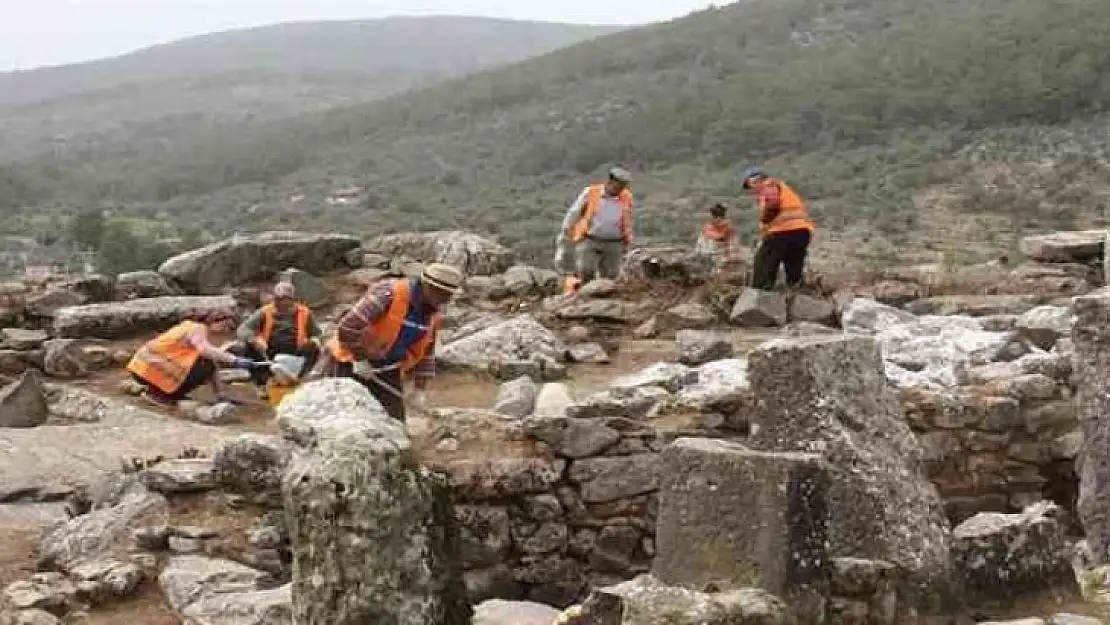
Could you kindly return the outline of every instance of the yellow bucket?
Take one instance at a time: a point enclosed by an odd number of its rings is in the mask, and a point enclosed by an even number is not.
[[[269,404],[272,408],[277,408],[285,398],[287,396],[297,389],[298,384],[283,384],[271,379],[267,384],[267,396]]]

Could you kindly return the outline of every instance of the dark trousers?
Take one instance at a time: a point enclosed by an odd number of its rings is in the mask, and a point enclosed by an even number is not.
[[[319,350],[315,344],[309,343],[299,349],[292,347],[269,345],[265,353],[260,352],[252,343],[236,342],[227,348],[228,352],[240,357],[247,358],[255,362],[271,361],[276,355],[283,354],[294,355],[305,359],[305,363],[299,373],[300,377],[314,367],[319,356]],[[268,381],[271,375],[268,368],[261,368],[251,371],[252,382],[259,386],[264,386]]]
[[[199,358],[188,373],[184,381],[176,391],[168,394],[161,391],[136,374],[132,374],[133,379],[147,387],[147,393],[166,400],[179,401],[186,399],[189,394],[197,388],[210,381],[217,371],[217,366],[212,360],[205,358]]]
[[[368,380],[355,376],[353,364],[339,362],[329,357],[322,365],[320,373],[328,377],[338,377],[354,379],[365,387],[383,407],[389,416],[404,423],[406,416],[403,398],[373,379]],[[403,392],[401,370],[397,368],[375,374],[381,381],[393,388],[398,393]]]
[[[779,265],[783,266],[788,287],[795,287],[801,284],[811,232],[804,230],[773,234],[764,238],[755,254],[753,266],[753,287],[762,290],[773,290],[776,284]]]

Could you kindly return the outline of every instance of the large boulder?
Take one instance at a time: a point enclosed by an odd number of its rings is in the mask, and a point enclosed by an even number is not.
[[[796,622],[789,606],[780,599],[763,590],[755,588],[742,588],[716,593],[705,593],[677,586],[669,586],[647,574],[614,586],[595,589],[583,604],[567,610],[558,622],[567,625],[790,625]]]
[[[283,434],[302,448],[283,478],[283,493],[293,552],[293,620],[302,625],[359,625],[365,623],[408,623],[414,625],[469,625],[471,614],[460,566],[457,530],[449,486],[418,463],[403,424],[389,418],[379,403],[360,385],[350,380],[334,379],[310,382],[283,403],[277,414]]]
[[[266,577],[264,573],[232,561],[188,555],[170,558],[157,580],[169,606],[184,618],[186,623],[221,625],[292,625],[292,594],[290,585],[267,589],[261,589]]]
[[[975,596],[977,600],[1010,600],[1019,595],[1054,591],[1071,600],[1080,595],[1071,563],[1071,551],[1064,527],[1059,518],[1061,510],[1054,503],[1043,501],[1026,508],[1021,514],[979,513],[962,523],[953,530],[953,554],[958,574],[962,577],[965,591]]]
[[[131,338],[165,330],[185,319],[208,316],[216,313],[224,315],[236,315],[237,303],[232,297],[223,296],[197,297],[186,296],[137,299],[124,302],[101,303],[62,308],[55,315],[53,329],[56,336],[67,338],[97,338],[112,339]]]
[[[743,327],[775,327],[785,325],[788,319],[788,312],[786,298],[782,293],[746,288],[741,293],[734,305],[729,319],[733,324]]]
[[[438,350],[437,359],[447,366],[487,371],[491,368],[508,363],[540,359],[547,362],[558,363],[566,360],[567,346],[556,335],[529,315],[521,315],[448,343]]]
[[[1102,290],[1076,299],[1074,309],[1077,317],[1072,332],[1075,354],[1078,410],[1083,443],[1077,465],[1080,481],[1077,508],[1095,564],[1100,565],[1110,564],[1110,421],[1106,417],[1110,412],[1110,395],[1106,390],[1106,381],[1110,376],[1110,291]]]
[[[755,417],[758,427],[750,442],[756,448],[774,451],[820,453],[829,468],[831,485],[826,510],[829,549],[834,557],[851,557],[892,562],[904,571],[921,601],[946,597],[952,580],[949,553],[950,532],[940,499],[925,474],[922,448],[906,421],[898,398],[885,381],[879,345],[869,337],[848,335],[773,339],[749,354],[749,377],[756,401]]]
[[[501,274],[514,264],[514,255],[512,251],[496,242],[466,231],[433,231],[400,233],[381,236],[366,242],[365,249],[369,252],[392,256],[407,256],[422,262],[439,262],[456,266],[469,275],[488,275]]]
[[[696,253],[693,249],[685,247],[652,247],[633,249],[624,258],[621,273],[625,279],[636,281],[668,281],[683,286],[693,286],[705,283],[711,276],[715,268],[715,261],[710,257]]]
[[[497,599],[492,599],[483,602],[475,607],[472,625],[553,625],[560,612],[549,606],[533,602],[523,601],[508,601]]]
[[[1042,262],[1065,263],[1070,262],[1085,263],[1102,258],[1107,230],[1088,230],[1086,231],[1069,231],[1023,237],[1019,243],[1019,250],[1031,259]]]
[[[159,267],[159,272],[192,294],[220,294],[225,288],[268,280],[281,270],[292,267],[311,272],[323,273],[348,267],[347,256],[361,245],[357,238],[345,235],[290,232],[267,232],[252,236],[239,236],[170,258]]]

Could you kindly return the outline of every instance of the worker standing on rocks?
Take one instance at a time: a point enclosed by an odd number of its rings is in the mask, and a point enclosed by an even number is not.
[[[413,403],[419,408],[423,408],[426,383],[435,373],[434,349],[437,333],[442,323],[441,308],[460,291],[464,276],[456,267],[443,264],[430,264],[423,269],[418,279],[385,280],[371,285],[364,296],[341,319],[333,334],[326,343],[318,371],[326,376],[354,378],[365,386],[381,404],[390,416],[400,421],[405,421],[405,398],[402,379],[409,374],[414,375],[416,392]]]
[[[233,354],[259,362],[273,361],[274,357],[281,354],[293,355],[305,359],[300,371],[296,373],[298,377],[315,366],[319,355],[322,334],[308,306],[296,301],[296,292],[293,283],[283,281],[276,284],[272,292],[272,300],[255,312],[240,325],[236,334],[237,341],[227,349]],[[251,372],[252,383],[264,388],[270,376],[269,368],[257,368]]]
[[[219,364],[250,371],[266,367],[268,363],[256,363],[247,358],[239,357],[216,347],[209,340],[210,333],[227,332],[232,326],[233,318],[230,314],[221,313],[208,316],[204,321],[186,320],[151,340],[138,349],[126,367],[134,379],[147,388],[142,395],[150,402],[165,406],[174,406],[203,384],[210,383],[216,396],[223,397],[218,372]]]
[[[759,167],[752,167],[745,172],[743,186],[755,199],[759,210],[760,232],[761,240],[753,260],[753,288],[773,291],[776,282],[779,265],[783,266],[788,288],[793,289],[801,284],[809,243],[815,227],[803,198],[783,181],[767,176]]]
[[[629,189],[631,174],[622,167],[610,168],[607,182],[587,186],[568,209],[562,224],[561,232],[575,247],[575,269],[581,285],[599,277],[614,279],[618,276],[624,254],[634,238],[633,195]]]

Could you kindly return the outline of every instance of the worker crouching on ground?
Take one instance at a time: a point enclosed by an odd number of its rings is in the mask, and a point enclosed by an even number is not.
[[[739,252],[739,240],[732,221],[727,218],[727,206],[722,203],[716,203],[710,210],[710,218],[703,227],[696,245],[696,251],[701,254],[714,257],[720,262],[737,256]]]
[[[173,406],[203,384],[210,383],[216,398],[222,398],[222,391],[217,373],[219,364],[249,371],[266,366],[215,347],[209,340],[209,334],[227,332],[232,327],[233,319],[230,315],[221,314],[207,317],[203,322],[188,320],[182,322],[151,340],[138,349],[127,366],[134,379],[146,387],[143,397],[158,405]]]
[[[774,290],[779,266],[783,267],[788,288],[793,289],[801,284],[808,247],[815,226],[811,219],[805,202],[799,194],[782,181],[769,177],[760,168],[752,167],[745,173],[743,186],[756,200],[759,211],[761,240],[753,260],[753,287],[762,290]]]
[[[283,354],[296,356],[304,359],[304,364],[299,372],[294,372],[299,377],[314,367],[320,352],[321,331],[315,322],[311,310],[305,305],[296,301],[294,284],[287,282],[278,282],[272,290],[273,299],[250,316],[239,327],[236,334],[237,342],[228,348],[229,352],[256,362],[272,362],[275,356]],[[270,376],[270,368],[256,368],[251,373],[252,383],[264,388]]]
[[[624,254],[633,240],[634,226],[632,193],[629,189],[631,174],[622,168],[617,167],[609,170],[608,181],[586,187],[568,209],[562,224],[562,233],[575,247],[575,271],[583,285],[599,276],[604,278],[615,279],[619,273]]]
[[[373,284],[355,306],[344,315],[323,349],[319,372],[326,376],[355,378],[369,390],[391,417],[401,421],[405,420],[405,401],[402,379],[412,373],[416,392],[413,403],[422,408],[427,380],[435,374],[434,345],[442,320],[441,309],[461,288],[464,276],[457,268],[442,264],[432,264],[425,267],[418,279],[387,280]]]

